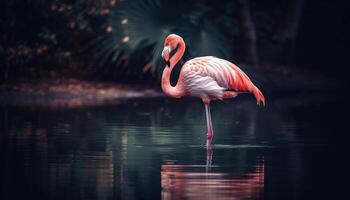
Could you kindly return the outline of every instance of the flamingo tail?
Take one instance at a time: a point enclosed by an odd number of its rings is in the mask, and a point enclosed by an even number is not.
[[[252,92],[254,95],[257,101],[258,106],[259,105],[261,105],[265,106],[265,98],[261,91],[255,86],[253,86]]]

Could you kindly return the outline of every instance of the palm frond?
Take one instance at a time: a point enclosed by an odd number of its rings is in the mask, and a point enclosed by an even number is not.
[[[213,23],[206,19],[203,10],[196,10],[196,1],[190,2],[183,0],[177,1],[163,0],[165,1],[155,0],[136,0],[132,1],[123,1],[112,11],[111,16],[105,27],[111,26],[113,31],[104,34],[99,39],[95,48],[96,56],[104,66],[106,62],[118,63],[118,59],[122,57],[122,52],[129,61],[126,68],[128,68],[128,75],[132,76],[146,73],[152,76],[159,78],[164,67],[160,55],[163,48],[164,39],[171,33],[176,33],[183,36],[188,47],[189,55],[193,56],[208,55],[212,55],[222,57],[227,57],[229,47],[223,35]],[[114,66],[120,68],[124,66]]]

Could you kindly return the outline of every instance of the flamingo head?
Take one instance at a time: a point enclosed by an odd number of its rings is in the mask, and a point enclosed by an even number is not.
[[[165,39],[164,43],[164,47],[161,55],[164,60],[166,63],[169,68],[170,66],[170,57],[172,50],[176,49],[176,48],[181,40],[184,40],[181,37],[175,34],[171,34]]]

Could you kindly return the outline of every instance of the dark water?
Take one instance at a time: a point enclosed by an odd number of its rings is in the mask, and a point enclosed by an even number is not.
[[[349,170],[344,166],[347,159],[345,148],[348,123],[347,111],[348,107],[346,101],[337,101],[333,95],[293,95],[278,97],[270,97],[265,108],[256,106],[251,96],[240,97],[232,101],[217,102],[212,105],[214,136],[211,148],[205,149],[205,121],[204,108],[198,99],[171,100],[167,99],[143,99],[123,101],[105,105],[71,108],[36,106],[0,106],[1,186],[0,199],[202,199],[346,199],[347,177]]]

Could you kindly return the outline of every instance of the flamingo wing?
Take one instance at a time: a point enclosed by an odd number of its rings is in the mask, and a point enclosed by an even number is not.
[[[262,94],[258,88],[254,85],[246,74],[242,70],[232,63],[226,60],[210,56],[206,56],[204,57],[198,57],[190,60],[185,63],[182,70],[183,75],[184,79],[184,84],[187,90],[192,96],[205,97],[214,97],[218,99],[222,99],[225,91],[244,92],[252,92],[257,99],[258,103],[264,103],[264,98]]]
[[[218,99],[222,99],[223,97],[224,92],[226,88],[219,85],[215,78],[210,76],[206,75],[199,71],[189,70],[185,72],[184,77],[184,84],[187,92],[192,96],[194,96],[202,98],[208,98],[213,97]]]

